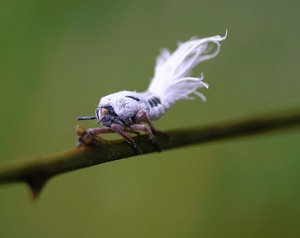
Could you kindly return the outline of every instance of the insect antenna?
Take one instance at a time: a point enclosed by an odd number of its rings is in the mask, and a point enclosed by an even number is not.
[[[78,117],[75,119],[79,121],[80,120],[93,120],[98,118],[95,116],[85,116],[83,117]]]

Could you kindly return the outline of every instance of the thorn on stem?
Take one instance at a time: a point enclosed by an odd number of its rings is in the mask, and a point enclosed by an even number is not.
[[[46,183],[47,183],[48,179],[49,178],[32,178],[26,181],[29,186],[30,190],[32,199],[35,200],[37,199]]]

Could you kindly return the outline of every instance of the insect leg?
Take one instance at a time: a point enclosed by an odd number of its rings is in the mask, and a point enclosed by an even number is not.
[[[78,138],[77,148],[78,148],[84,145],[98,145],[98,142],[95,137],[88,133],[81,125],[77,125],[76,130]]]
[[[136,144],[133,139],[128,136],[124,131],[124,127],[120,125],[112,123],[111,125],[111,129],[113,130],[122,136],[130,145],[136,149],[139,154],[142,154],[142,152]]]
[[[103,140],[105,139],[98,135],[99,134],[110,133],[114,133],[116,131],[108,127],[102,127],[100,128],[92,128],[88,129],[88,133],[102,140]]]
[[[156,138],[150,129],[146,126],[142,124],[134,124],[130,126],[131,129],[137,131],[145,131],[149,136],[153,143],[159,152],[160,150],[161,152],[161,149],[158,143]]]
[[[125,128],[124,131],[126,132],[137,136],[140,135],[140,132],[132,130],[132,129]]]
[[[155,128],[155,127],[151,121],[146,111],[145,110],[142,110],[138,111],[138,112],[135,117],[136,117],[136,121],[146,121],[149,125],[153,133],[158,132],[159,130]]]

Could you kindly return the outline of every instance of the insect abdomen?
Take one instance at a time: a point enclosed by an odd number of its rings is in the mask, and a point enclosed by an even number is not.
[[[147,101],[148,105],[149,105],[148,110],[148,115],[151,120],[156,120],[163,116],[166,111],[166,109],[159,98],[155,96],[151,96]]]

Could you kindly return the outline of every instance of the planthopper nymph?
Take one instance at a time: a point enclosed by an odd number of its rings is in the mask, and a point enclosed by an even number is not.
[[[138,153],[143,153],[134,141],[126,132],[136,132],[143,131],[147,133],[154,144],[159,148],[155,135],[157,131],[152,122],[162,117],[165,113],[176,101],[186,99],[192,99],[191,94],[198,96],[204,101],[206,100],[203,94],[197,91],[199,88],[208,88],[208,84],[203,81],[204,77],[202,73],[199,77],[191,77],[190,74],[192,69],[201,62],[215,57],[220,52],[220,42],[226,40],[227,32],[224,37],[218,35],[201,39],[194,37],[188,41],[183,43],[179,42],[177,48],[172,54],[166,49],[162,49],[160,55],[157,57],[154,75],[148,88],[145,92],[123,91],[115,93],[102,97],[95,111],[95,116],[79,117],[76,120],[88,120],[95,119],[104,126],[100,128],[92,128],[87,131],[92,135],[96,135],[106,133],[116,132],[122,136],[129,144],[135,148]],[[149,126],[140,123],[146,122]]]

